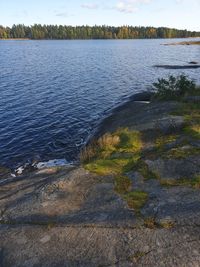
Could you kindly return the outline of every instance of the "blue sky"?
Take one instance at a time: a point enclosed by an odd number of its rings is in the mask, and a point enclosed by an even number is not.
[[[79,25],[101,25],[103,24],[116,26],[121,25],[148,26],[160,26],[173,27],[181,29],[196,30],[200,31],[200,0],[0,0],[0,9],[1,13],[0,20],[0,24],[6,26],[10,26],[15,23],[15,24],[22,23],[27,25],[31,25],[35,23],[48,24]]]

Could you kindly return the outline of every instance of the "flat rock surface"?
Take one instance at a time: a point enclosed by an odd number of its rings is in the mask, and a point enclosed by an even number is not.
[[[127,267],[200,267],[200,190],[187,186],[174,186],[170,187],[162,186],[158,179],[146,179],[136,171],[131,171],[126,174],[131,180],[133,189],[144,191],[148,193],[148,200],[139,214],[128,207],[126,202],[114,191],[114,180],[112,175],[100,176],[93,174],[78,166],[51,168],[38,171],[23,176],[4,178],[0,179],[0,266],[5,267],[71,267],[75,266],[98,267],[110,266]],[[171,122],[170,112],[177,108],[177,103],[172,102],[164,103],[136,103],[135,107],[131,102],[116,110],[115,114],[108,118],[101,127],[100,132],[116,130],[119,126],[137,129],[143,125],[158,125],[164,119]],[[158,171],[162,177],[169,179],[177,179],[188,172],[188,177],[199,173],[199,156],[195,155],[184,160],[159,158],[153,159],[147,158],[146,163],[152,171]],[[181,127],[182,121],[179,117],[173,124],[174,129]],[[171,130],[171,124],[167,123],[163,129]],[[144,129],[150,132],[150,126]]]

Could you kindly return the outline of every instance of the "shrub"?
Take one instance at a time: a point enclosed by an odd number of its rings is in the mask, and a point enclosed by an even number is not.
[[[163,79],[158,79],[158,82],[154,83],[153,84],[155,91],[154,99],[155,98],[161,100],[179,100],[179,99],[188,95],[192,94],[192,92],[196,90],[196,86],[193,80],[188,79],[185,75],[182,75],[175,77],[171,75],[167,79],[161,78]]]

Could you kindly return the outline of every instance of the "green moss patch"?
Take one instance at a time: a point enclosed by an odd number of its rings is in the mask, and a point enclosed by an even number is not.
[[[177,180],[173,179],[160,179],[160,184],[163,186],[171,187],[172,186],[189,186],[195,188],[200,188],[200,175],[198,175],[192,178],[187,178],[175,179]]]
[[[166,152],[163,156],[164,158],[171,159],[182,159],[187,158],[187,157],[196,155],[200,154],[200,148],[192,147],[188,146],[188,148],[186,147],[187,148],[181,147],[173,148]]]
[[[128,177],[124,175],[118,175],[120,176],[115,176],[115,190],[117,193],[123,195],[121,194],[125,194],[129,192],[131,188],[132,184],[132,183]]]
[[[125,195],[124,194],[124,199],[126,200],[129,207],[129,208],[134,209],[136,213],[139,213],[141,208],[144,206],[148,199],[148,194],[146,192],[142,191],[137,190],[139,191],[134,191],[130,192]]]
[[[160,136],[158,137],[155,142],[155,146],[157,150],[163,150],[165,146],[166,145],[168,144],[176,141],[178,137],[178,135],[172,134],[174,135],[170,135]]]
[[[143,177],[145,180],[156,179],[158,178],[156,174],[150,170],[148,166],[145,162],[144,160],[140,159],[139,160],[132,163],[132,166],[130,166],[130,170],[139,172]]]

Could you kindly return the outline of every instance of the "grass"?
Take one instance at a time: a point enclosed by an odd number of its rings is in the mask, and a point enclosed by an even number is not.
[[[171,187],[172,186],[189,186],[193,188],[197,188],[196,189],[200,188],[200,175],[198,175],[192,178],[187,178],[175,179],[177,180],[173,179],[160,179],[160,184],[163,186]]]
[[[126,128],[124,129],[120,129],[115,133],[118,137],[119,136],[120,141],[117,145],[116,147],[119,152],[129,152],[136,153],[140,152],[142,147],[141,134],[139,131],[130,131],[130,130]]]
[[[168,135],[160,136],[158,137],[155,142],[155,146],[157,150],[163,150],[165,146],[166,145],[170,143],[175,142],[177,140],[178,136],[177,134],[170,134],[172,135]]]
[[[132,182],[126,174],[131,171],[138,172],[144,177],[144,180],[154,179],[158,179],[163,186],[168,186],[185,185],[200,188],[200,178],[196,177],[192,179],[166,180],[150,170],[144,159],[151,157],[152,152],[154,157],[172,159],[186,158],[192,155],[199,155],[200,149],[193,146],[185,146],[190,144],[191,139],[199,139],[200,129],[200,105],[197,103],[187,103],[182,101],[188,93],[186,84],[190,90],[190,93],[194,95],[200,93],[200,88],[195,87],[192,81],[187,80],[185,77],[178,77],[181,79],[178,80],[171,77],[169,82],[165,84],[165,81],[160,81],[167,86],[174,86],[173,89],[175,94],[180,94],[177,90],[181,89],[177,86],[185,86],[180,96],[181,102],[178,109],[172,114],[184,116],[186,124],[184,129],[180,132],[168,135],[156,135],[153,142],[154,144],[154,148],[151,153],[143,151],[143,143],[144,137],[141,132],[135,131],[125,128],[121,128],[114,132],[105,134],[99,139],[94,141],[89,145],[83,149],[80,156],[83,166],[88,170],[99,175],[112,175],[114,179],[114,189],[127,203],[130,209],[134,209],[136,213],[140,213],[140,210],[145,204],[148,199],[148,194],[145,192],[136,190],[132,190]],[[149,225],[153,226],[153,222],[149,222]],[[172,146],[167,146],[168,144],[172,144]]]
[[[184,117],[186,124],[185,128],[183,129],[185,134],[191,136],[191,137],[196,139],[200,139],[200,103],[182,103],[180,107],[174,113],[173,111],[173,115],[179,115],[184,116]]]
[[[108,158],[106,159],[96,159],[93,161],[84,165],[85,169],[89,170],[90,171],[99,175],[117,175],[121,174],[124,167],[129,163],[129,159],[124,158],[114,159]]]
[[[164,153],[163,157],[169,159],[183,159],[189,157],[189,156],[198,155],[200,154],[200,148],[189,146],[188,148],[181,147],[173,148],[168,151]]]
[[[195,139],[200,139],[200,123],[196,124],[193,124],[191,123],[184,128],[184,133],[190,136]]]
[[[140,159],[132,165],[132,170],[135,171],[139,172],[143,177],[145,180],[156,179],[158,178],[156,174],[154,172],[150,171],[148,166],[145,162],[144,160]]]
[[[170,229],[174,227],[175,226],[175,222],[170,220],[166,220],[156,221],[157,220],[153,217],[148,217],[146,218],[145,218],[144,222],[144,226],[150,229],[161,228]]]
[[[144,205],[148,198],[148,194],[146,192],[138,191],[131,191],[132,187],[132,183],[126,174],[128,172],[135,169],[138,165],[140,161],[142,148],[143,146],[142,142],[141,133],[137,131],[132,131],[126,128],[122,129],[118,129],[115,133],[111,134],[106,134],[91,144],[82,151],[81,156],[81,160],[85,168],[91,172],[95,173],[99,175],[110,175],[114,176],[114,186],[115,192],[119,194],[127,203],[130,208],[134,209],[137,214],[140,210]],[[143,164],[145,167],[145,176],[147,172],[147,167]],[[140,170],[142,173],[142,164],[140,164]]]
[[[126,128],[124,129],[118,129],[115,133],[111,134],[105,134],[95,142],[94,142],[84,149],[81,154],[81,160],[85,168],[90,171],[100,175],[107,175],[111,174],[117,175],[122,174],[129,171],[131,167],[140,157],[140,152],[142,148],[141,134],[136,131],[131,131]]]
[[[138,213],[139,213],[141,208],[144,206],[148,199],[148,194],[145,192],[137,190],[138,191],[134,191],[127,193],[128,194],[124,195],[124,199],[126,200],[129,207],[129,208],[134,209],[135,212]]]
[[[132,153],[137,153],[141,150],[142,146],[141,136],[140,132],[136,131],[130,131],[129,129],[125,128],[124,129],[120,129],[116,131],[116,132],[112,134],[108,133],[103,135],[102,137],[95,141],[94,141],[89,145],[81,151],[80,159],[83,164],[93,161],[95,159],[100,159],[104,158],[105,159],[109,158],[113,155],[121,153],[125,154]]]
[[[144,222],[144,226],[150,229],[154,229],[158,227],[158,223],[156,221],[154,217],[147,217],[149,218],[145,218]]]
[[[124,194],[128,193],[131,189],[132,185],[132,183],[128,177],[124,175],[120,175],[115,177],[115,191],[119,194],[121,195]]]

